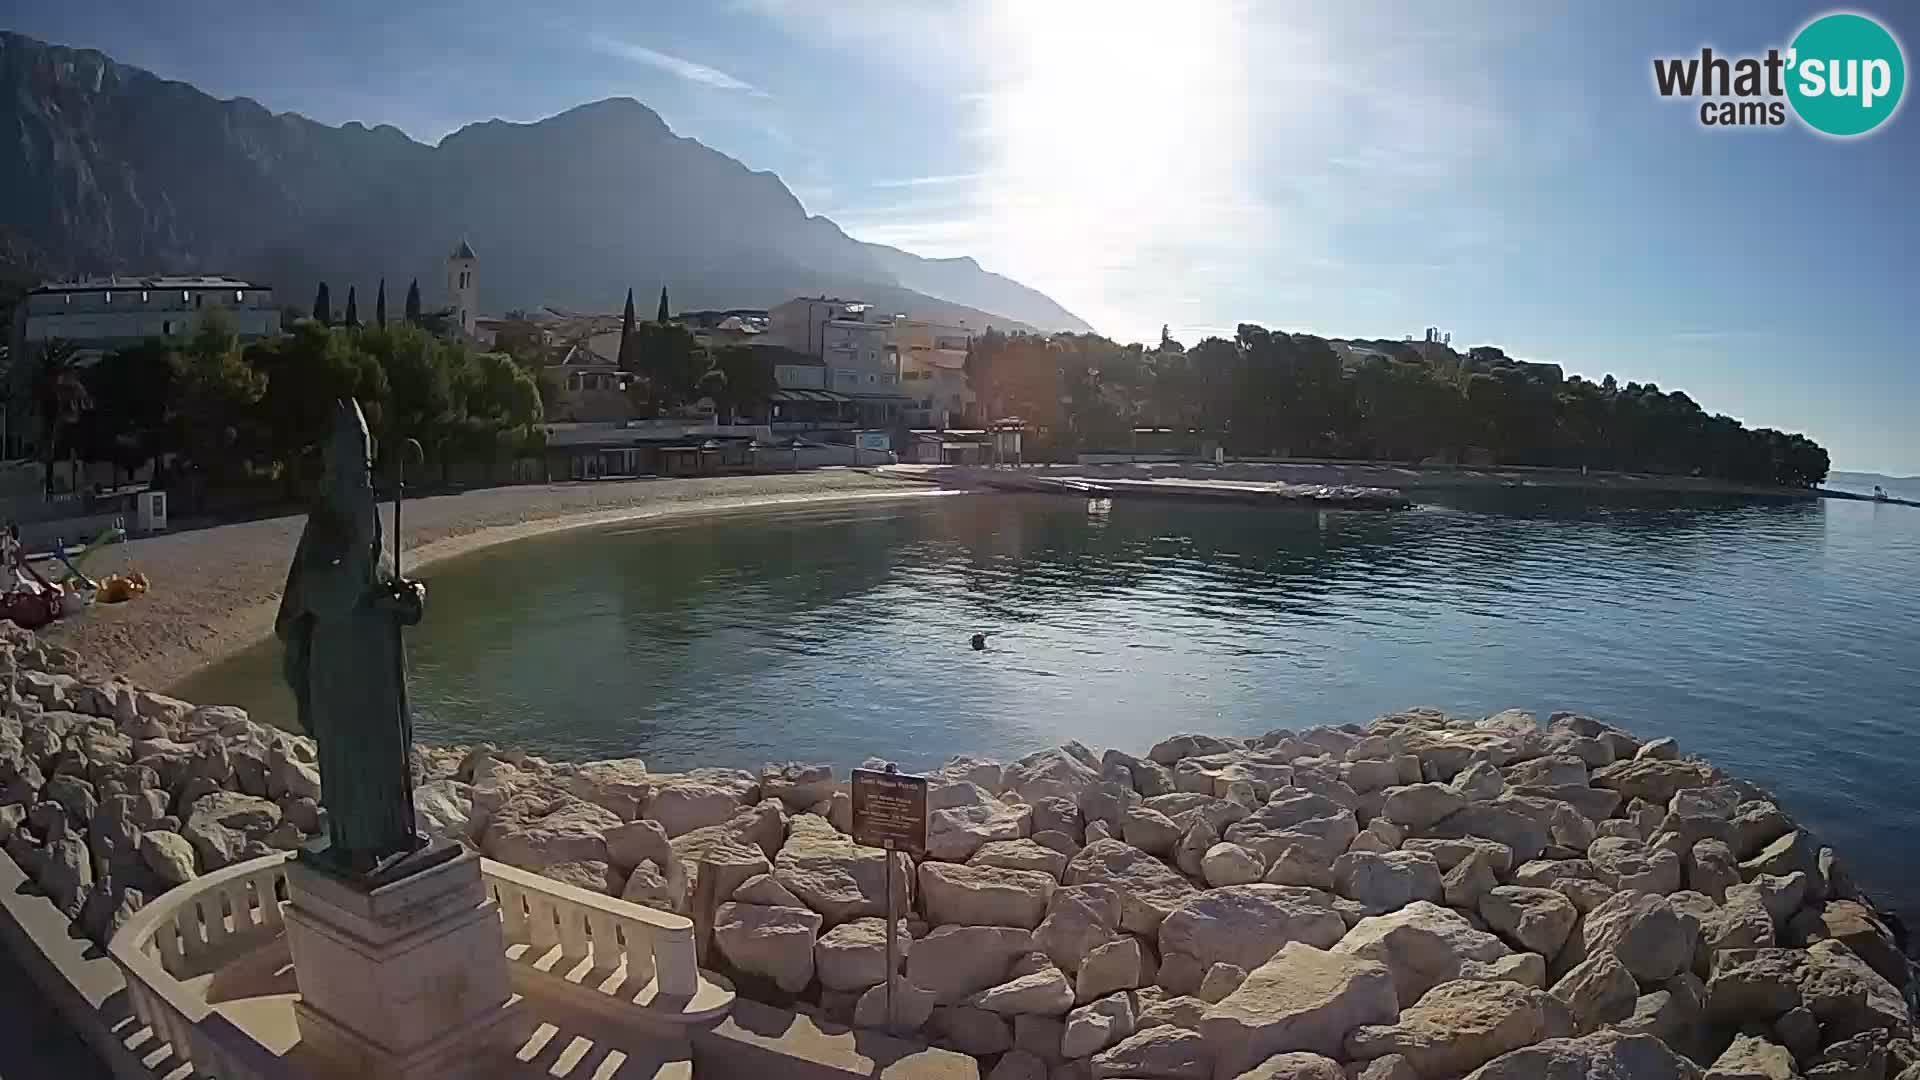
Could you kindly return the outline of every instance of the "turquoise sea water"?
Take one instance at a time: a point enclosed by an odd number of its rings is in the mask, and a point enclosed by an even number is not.
[[[851,765],[872,754],[923,768],[961,751],[1009,758],[1068,739],[1137,751],[1178,730],[1237,734],[1359,720],[1418,703],[1472,715],[1509,707],[1587,712],[1650,737],[1662,735],[1776,791],[1788,809],[1836,846],[1884,903],[1920,911],[1920,786],[1913,782],[1920,685],[1920,510],[1855,502],[1625,501],[1488,493],[1401,513],[1264,510],[975,496],[560,534],[494,549],[432,567],[427,618],[409,642],[418,735],[437,742],[496,741],[567,759],[638,755],[659,769],[800,759]],[[238,703],[282,723],[291,705],[277,681],[277,650],[262,645],[178,688],[190,701]],[[986,652],[968,648],[974,631],[990,635]]]

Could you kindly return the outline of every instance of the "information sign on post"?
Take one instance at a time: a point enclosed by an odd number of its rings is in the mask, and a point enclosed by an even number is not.
[[[899,1027],[895,988],[898,975],[898,912],[895,852],[907,852],[916,857],[924,857],[926,851],[928,782],[925,777],[902,774],[890,766],[884,771],[855,769],[851,777],[852,832],[855,844],[886,849],[886,907],[887,1027]]]
[[[906,851],[918,859],[926,855],[927,809],[927,778],[902,773],[854,769],[851,780],[851,798],[853,839],[856,844],[896,851]]]

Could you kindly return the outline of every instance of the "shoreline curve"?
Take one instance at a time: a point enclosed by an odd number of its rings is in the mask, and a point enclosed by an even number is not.
[[[42,627],[39,636],[80,652],[91,672],[128,678],[137,684],[161,690],[270,636],[285,573],[306,515],[293,514],[138,539],[103,550],[88,570],[97,576],[139,568],[154,582],[148,595],[119,605],[94,605],[83,616]],[[635,521],[681,522],[729,514],[957,494],[925,483],[852,471],[796,474],[522,485],[408,499],[401,519],[405,527],[404,568],[410,573],[459,556],[537,536]],[[392,536],[391,503],[381,506],[385,535]]]

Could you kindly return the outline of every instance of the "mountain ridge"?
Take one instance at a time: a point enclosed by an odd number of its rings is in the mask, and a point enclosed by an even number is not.
[[[755,169],[672,129],[656,111],[626,96],[587,102],[535,122],[476,120],[428,145],[387,124],[326,125],[292,111],[277,113],[247,96],[221,99],[93,50],[56,45],[0,30],[0,133],[13,133],[14,153],[0,145],[0,258],[30,261],[47,274],[216,270],[254,278],[274,287],[282,303],[299,306],[322,279],[341,297],[350,283],[369,293],[382,275],[397,289],[416,276],[430,302],[441,295],[443,254],[464,237],[479,251],[482,310],[547,305],[608,311],[630,285],[648,293],[663,284],[681,308],[769,306],[796,295],[857,295],[884,310],[983,327],[1086,330],[1086,324],[1046,295],[966,259],[933,259],[853,239],[829,218],[809,214],[776,173]]]

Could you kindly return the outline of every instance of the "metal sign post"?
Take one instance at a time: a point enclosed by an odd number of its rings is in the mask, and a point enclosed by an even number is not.
[[[885,845],[886,859],[886,957],[887,985],[886,1003],[887,1027],[889,1031],[897,1031],[900,1020],[896,1004],[896,989],[898,958],[898,947],[896,938],[897,918],[896,883],[896,861],[893,856],[893,843],[890,839]]]
[[[891,764],[883,771],[855,769],[851,778],[852,835],[855,844],[881,848],[886,854],[886,895],[887,1028],[897,1029],[899,1022],[896,991],[898,960],[897,852],[924,857],[926,849],[928,781],[923,777],[899,773]]]

